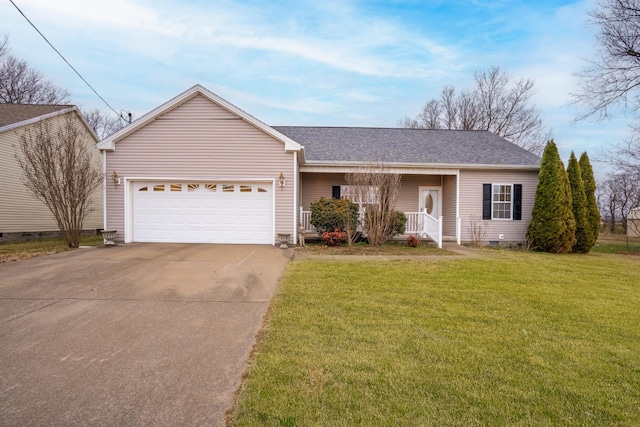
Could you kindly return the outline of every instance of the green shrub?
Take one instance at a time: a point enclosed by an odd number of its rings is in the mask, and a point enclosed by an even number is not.
[[[348,224],[354,232],[356,230],[358,218],[358,206],[346,199],[327,199],[323,197],[311,204],[311,217],[310,222],[320,234],[326,232],[342,231],[346,231]]]
[[[404,234],[406,228],[407,218],[404,212],[400,211],[395,211],[391,211],[391,237],[396,236],[394,235]]]

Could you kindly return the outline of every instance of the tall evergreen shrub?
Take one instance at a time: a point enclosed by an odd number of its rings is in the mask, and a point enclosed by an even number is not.
[[[587,213],[589,226],[591,230],[590,236],[591,240],[587,242],[588,247],[590,248],[594,246],[597,240],[599,232],[601,218],[598,207],[595,194],[596,188],[596,184],[591,164],[587,152],[583,152],[579,160],[579,165],[580,165],[586,199]]]
[[[532,215],[532,219],[527,231],[527,237],[532,249],[548,252],[563,253],[571,251],[575,241],[575,221],[573,217],[571,191],[567,174],[558,152],[556,145],[552,139],[546,146],[542,158]]]
[[[586,194],[585,196],[584,184],[579,163],[573,152],[571,153],[567,169],[571,190],[572,200],[572,209],[576,225],[575,232],[575,242],[572,249],[573,252],[582,253],[588,253],[591,247],[589,244],[592,239],[591,235],[592,231],[588,220]]]

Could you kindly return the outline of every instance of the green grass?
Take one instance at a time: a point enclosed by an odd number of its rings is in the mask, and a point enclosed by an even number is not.
[[[63,238],[46,239],[18,242],[8,242],[0,243],[0,262],[6,262],[65,251],[70,249]],[[80,245],[85,246],[95,246],[103,244],[103,237],[96,235],[87,236],[83,235],[80,239]]]
[[[453,255],[454,253],[443,249],[439,249],[434,243],[424,241],[416,247],[409,247],[403,242],[388,242],[377,246],[373,246],[363,242],[355,243],[350,249],[346,243],[340,246],[329,247],[320,242],[308,242],[305,248],[299,248],[296,250],[313,255],[390,255],[413,256],[446,255]]]
[[[593,252],[602,253],[631,253],[640,254],[640,238],[636,237],[627,238],[626,236],[615,236],[609,235],[599,239],[595,246],[592,249]]]
[[[575,425],[640,425],[640,258],[615,255],[557,255],[506,251],[486,253],[483,257],[458,260],[363,262],[329,262],[307,261],[292,264],[282,280],[254,354],[231,424],[237,426],[431,426],[509,425],[514,426]]]

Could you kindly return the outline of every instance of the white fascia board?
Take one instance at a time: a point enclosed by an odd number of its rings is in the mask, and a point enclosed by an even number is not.
[[[47,119],[54,117],[74,111],[78,111],[75,106],[71,106],[67,108],[53,112],[28,119],[1,127],[0,128],[0,133],[15,129]],[[92,132],[92,136],[96,134]],[[83,118],[83,122],[86,123]],[[98,139],[96,136],[96,142]],[[91,128],[87,126],[89,129]]]
[[[120,140],[156,119],[159,116],[169,111],[187,101],[196,95],[200,94],[221,107],[283,143],[285,147],[285,151],[298,151],[302,150],[302,146],[241,109],[215,94],[202,86],[198,84],[157,107],[114,134],[99,143],[98,148],[103,150],[112,151],[116,150],[115,144]]]
[[[457,164],[411,164],[389,163],[381,163],[386,170],[392,173],[413,174],[456,174],[458,170],[500,170],[533,171],[539,171],[540,167],[531,165],[479,165]],[[375,163],[347,162],[328,163],[314,162],[308,162],[300,167],[300,172],[341,173],[352,172],[364,167],[375,166],[379,164]]]

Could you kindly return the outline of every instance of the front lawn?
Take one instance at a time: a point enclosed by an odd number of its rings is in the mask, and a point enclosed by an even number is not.
[[[373,246],[363,242],[353,244],[351,248],[345,243],[339,246],[330,247],[325,245],[321,242],[308,242],[304,248],[297,248],[296,251],[312,255],[382,255],[419,256],[442,255],[455,255],[454,253],[443,249],[439,249],[436,244],[428,241],[423,241],[416,247],[411,247],[402,242],[391,241],[381,245]]]
[[[331,262],[305,261],[292,264],[282,280],[254,354],[231,424],[237,426],[302,426],[553,425],[640,425],[640,258],[606,254],[564,255],[502,251],[488,253],[482,258],[369,262]]]

